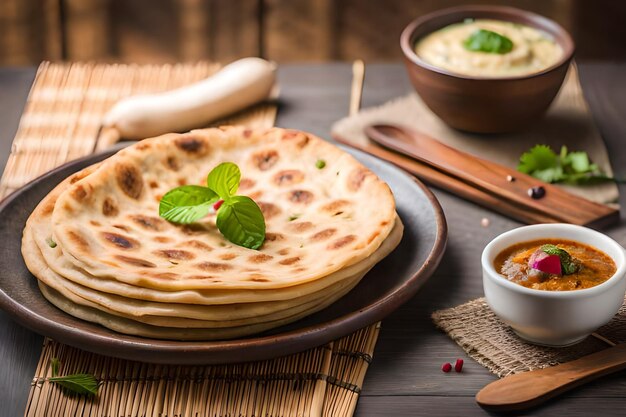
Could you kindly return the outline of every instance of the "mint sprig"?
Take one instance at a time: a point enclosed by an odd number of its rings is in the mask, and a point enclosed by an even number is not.
[[[548,145],[536,145],[528,151],[521,155],[517,170],[549,183],[564,183],[574,185],[586,185],[609,181],[620,182],[624,181],[607,176],[603,173],[596,164],[592,163],[587,153],[582,151],[569,152],[566,146],[562,146],[559,154],[556,154]]]
[[[176,223],[186,224],[191,223],[207,215],[211,209],[211,205],[219,199],[218,194],[209,188],[197,185],[186,185],[171,190],[164,195],[160,201],[159,208],[159,215],[169,221]]]
[[[238,245],[252,249],[258,249],[263,243],[265,236],[265,224],[263,215],[257,204],[250,198],[246,196],[234,196],[224,200],[224,204],[220,207],[217,213],[216,224],[221,233],[228,238],[229,241]]]
[[[51,359],[52,376],[47,380],[53,383],[58,384],[71,393],[82,395],[93,395],[97,394],[98,388],[98,381],[93,375],[84,373],[75,374],[63,376],[58,376],[60,362],[56,357]]]
[[[492,31],[483,29],[477,29],[463,42],[463,46],[469,51],[490,53],[499,54],[505,54],[509,52],[513,49],[513,42],[507,37]]]
[[[207,177],[207,187],[214,192],[221,198],[225,200],[229,197],[235,195],[238,189],[241,177],[240,170],[236,164],[227,162],[219,165],[210,172]]]
[[[159,215],[170,222],[184,224],[192,223],[204,217],[214,208],[217,210],[216,227],[231,243],[251,249],[257,249],[264,243],[266,226],[262,212],[258,205],[249,197],[235,195],[238,189],[242,173],[236,164],[229,162],[225,162],[214,168],[207,176],[207,187],[193,185],[179,187],[171,190],[162,197],[159,207]],[[214,205],[217,201],[222,201],[221,205]]]
[[[578,271],[579,265],[574,260],[568,252],[552,244],[546,244],[541,247],[542,251],[549,255],[555,255],[559,257],[563,274],[566,275],[572,274]]]

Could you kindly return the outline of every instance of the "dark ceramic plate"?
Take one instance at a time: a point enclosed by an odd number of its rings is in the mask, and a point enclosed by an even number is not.
[[[125,335],[73,317],[54,307],[41,295],[34,277],[27,269],[20,254],[22,231],[29,215],[41,199],[57,184],[71,174],[111,155],[114,151],[87,157],[62,166],[35,180],[0,202],[0,306],[20,323],[37,332],[73,346],[101,354],[140,361],[176,364],[217,364],[266,359],[294,353],[324,344],[382,319],[412,297],[435,270],[444,252],[447,236],[446,222],[440,206],[433,194],[422,184],[392,165],[358,151],[345,149],[376,173],[391,186],[396,198],[398,212],[405,226],[403,239],[396,250],[371,270],[351,292],[329,307],[302,320],[256,336],[228,341],[190,342],[158,340]]]

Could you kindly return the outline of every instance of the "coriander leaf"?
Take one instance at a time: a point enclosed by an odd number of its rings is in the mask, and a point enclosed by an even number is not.
[[[481,29],[475,31],[463,42],[463,46],[470,51],[490,53],[501,54],[505,54],[509,52],[513,49],[513,42],[507,37],[492,31]]]
[[[625,183],[624,180],[613,178],[600,173],[599,174],[587,173],[581,173],[579,174],[569,174],[562,182],[567,184],[574,185],[583,185],[587,186],[591,185],[595,185],[612,181],[618,183]]]
[[[602,173],[596,164],[591,163],[588,154],[582,151],[568,152],[567,146],[562,146],[558,156],[547,145],[536,145],[520,157],[520,162],[517,168],[520,172],[526,173],[545,182],[556,183],[565,183],[575,185],[589,185],[609,181],[614,181],[622,184],[624,180],[612,178]]]
[[[206,187],[195,185],[188,185],[173,189],[166,193],[160,201],[159,208],[159,215],[165,219],[172,222],[185,224],[193,222],[207,215],[210,211],[212,203],[219,199],[216,193]]]
[[[220,208],[217,214],[216,224],[221,233],[232,243],[251,249],[257,249],[264,243],[266,226],[263,214],[258,206],[251,198],[244,196],[235,196],[226,199],[224,203]]]
[[[520,162],[517,168],[518,171],[532,175],[534,171],[557,167],[557,155],[547,145],[536,145],[527,152],[524,153],[520,158]]]
[[[240,169],[236,164],[229,162],[218,164],[208,175],[207,180],[207,186],[223,199],[233,196],[237,191],[239,186],[241,175]]]
[[[67,390],[76,394],[93,395],[97,394],[98,386],[98,381],[93,375],[87,374],[74,374],[65,376],[48,378],[50,382],[57,384],[63,387]]]
[[[582,173],[589,172],[591,168],[588,156],[585,152],[570,152],[567,157],[567,161],[571,166],[574,171],[578,173]]]
[[[563,177],[563,171],[560,166],[556,166],[556,167],[539,170],[535,170],[532,174],[532,176],[541,180],[545,182],[551,183],[560,181]]]
[[[545,244],[541,246],[541,250],[547,254],[550,255],[556,255],[560,257],[563,253],[569,255],[566,251],[562,249],[557,247],[556,245],[550,244]]]

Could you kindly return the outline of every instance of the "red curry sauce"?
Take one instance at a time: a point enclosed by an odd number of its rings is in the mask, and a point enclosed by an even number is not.
[[[510,281],[529,288],[552,291],[567,291],[588,288],[598,285],[607,280],[616,272],[615,262],[606,254],[588,245],[575,241],[559,239],[543,239],[527,242],[523,242],[509,247],[497,255],[494,262],[495,269]],[[552,244],[568,252],[579,266],[578,271],[569,275],[552,275],[534,269],[529,266],[529,260],[532,254],[546,244]]]

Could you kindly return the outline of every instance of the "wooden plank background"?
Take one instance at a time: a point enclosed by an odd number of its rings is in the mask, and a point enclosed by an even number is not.
[[[398,41],[401,30],[415,17],[440,8],[464,4],[506,4],[534,11],[556,20],[571,32],[578,46],[577,57],[581,59],[626,59],[626,24],[626,2],[610,0],[511,0],[505,2],[489,0],[174,0],[1,0],[0,5],[0,65],[34,65],[43,60],[55,60],[154,63],[189,61],[207,59],[226,62],[245,56],[256,55],[282,62],[318,62],[361,58],[367,61],[388,61],[401,59]]]

